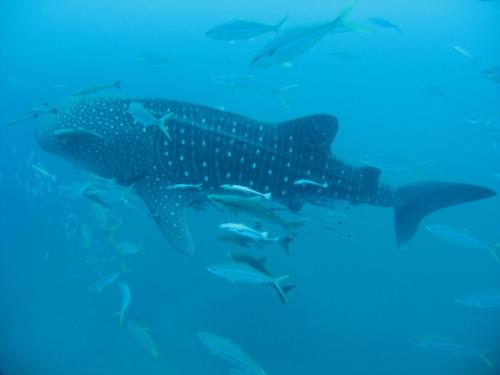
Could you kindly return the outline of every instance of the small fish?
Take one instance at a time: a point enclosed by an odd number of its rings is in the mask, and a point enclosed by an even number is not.
[[[117,280],[121,273],[121,271],[117,272],[114,272],[103,277],[97,281],[89,285],[86,289],[90,292],[95,292],[100,293],[106,288],[111,285],[115,283],[116,279]]]
[[[480,119],[476,117],[472,116],[465,118],[464,121],[475,126],[482,128],[487,131],[494,132],[500,132],[500,121],[496,120],[496,121],[488,119]]]
[[[277,95],[286,109],[291,109],[284,95],[285,92],[293,88],[299,87],[299,84],[293,84],[278,88],[272,86],[251,76],[223,75],[225,76],[219,76],[212,78],[212,81],[222,86],[227,87],[233,90],[238,94],[242,91],[250,92],[256,94],[270,94]]]
[[[267,200],[271,200],[271,193],[262,193],[248,187],[239,185],[233,185],[225,184],[220,186],[223,189],[228,191],[232,191],[244,193],[250,195],[258,196],[263,198]]]
[[[434,96],[442,99],[449,105],[451,105],[452,101],[452,97],[448,94],[442,89],[436,85],[430,83],[426,83],[419,81],[415,81],[416,84],[424,89],[429,93]]]
[[[271,32],[278,32],[281,27],[286,21],[288,17],[285,17],[275,25],[268,25],[252,21],[236,20],[221,24],[209,30],[206,34],[209,38],[216,40],[220,40],[232,42],[240,40],[252,39],[263,34]]]
[[[363,157],[359,158],[359,162],[365,165],[378,168],[385,171],[401,172],[406,171],[414,172],[425,178],[429,178],[428,177],[425,170],[425,166],[432,163],[434,161],[427,161],[415,164],[406,161],[399,158],[389,156],[377,155],[368,155]]]
[[[90,250],[92,245],[92,232],[90,228],[87,224],[81,224],[80,228],[80,232],[83,240],[83,243],[84,247],[88,250]]]
[[[220,195],[214,194],[207,197],[207,198],[214,203],[235,213],[242,213],[283,227],[288,233],[292,232],[304,224],[300,222],[286,222],[271,210],[259,204],[261,197],[244,197],[232,195]]]
[[[461,304],[474,307],[481,308],[500,308],[500,291],[496,290],[492,291],[473,293],[468,294],[455,298],[455,301]]]
[[[268,284],[275,288],[280,296],[281,300],[286,302],[286,296],[280,285],[285,280],[289,278],[289,275],[275,278],[259,270],[244,263],[229,263],[227,264],[223,264],[211,266],[207,268],[209,272],[233,282],[244,282],[252,284]]]
[[[410,343],[418,347],[429,350],[438,351],[445,351],[463,355],[469,355],[478,356],[484,363],[490,367],[494,367],[493,362],[488,357],[489,354],[499,351],[499,349],[481,350],[463,345],[464,344],[459,343],[452,339],[433,336],[425,336],[423,337],[416,337],[408,339]]]
[[[197,335],[200,341],[209,349],[211,353],[241,370],[245,375],[268,375],[253,358],[241,349],[239,345],[232,343],[231,340],[221,337],[212,333],[204,332],[198,332]]]
[[[31,167],[41,176],[51,180],[51,181],[56,182],[57,178],[54,174],[50,173],[41,163],[36,163],[38,164],[31,164]]]
[[[328,187],[328,183],[318,183],[318,182],[306,179],[301,179],[294,181],[294,185],[297,186],[308,186],[306,185],[321,187],[319,188],[327,189]]]
[[[371,17],[367,19],[373,24],[380,27],[385,28],[395,29],[398,33],[402,34],[401,33],[400,27],[395,24],[383,18],[375,17]]]
[[[427,230],[434,235],[443,240],[462,247],[489,251],[497,261],[500,261],[497,253],[500,245],[496,244],[490,244],[479,239],[470,234],[467,230],[447,225],[434,224],[436,225],[425,225]]]
[[[489,69],[487,69],[482,71],[481,74],[483,78],[490,80],[496,83],[500,83],[500,65]]]
[[[455,51],[459,54],[465,57],[470,59],[475,60],[475,57],[468,51],[463,47],[456,45],[452,46],[452,48]]]
[[[179,184],[169,185],[164,188],[167,190],[201,190],[203,183],[198,183],[200,184]]]
[[[121,89],[121,85],[120,81],[116,81],[111,83],[105,84],[98,84],[87,88],[77,92],[72,95],[74,96],[80,96],[98,93],[99,92],[113,88],[120,89]]]
[[[111,235],[121,226],[121,222],[113,217],[108,215],[107,208],[102,203],[98,202],[92,202],[91,206],[95,217],[100,227],[106,235]],[[110,223],[110,219],[116,221],[113,226]]]
[[[293,241],[293,237],[289,236],[281,237],[270,237],[268,231],[261,232],[244,224],[238,223],[226,223],[219,225],[219,228],[225,230],[238,236],[247,239],[261,247],[266,244],[280,244],[283,248],[286,253],[289,254],[289,244]]]
[[[134,58],[136,61],[154,66],[159,66],[163,65],[170,64],[174,61],[171,58],[167,57],[155,52],[148,52],[140,55]]]
[[[37,113],[32,113],[9,121],[4,124],[7,126],[16,125],[16,124],[34,119],[39,117],[39,114]]]
[[[127,323],[127,328],[134,338],[138,344],[142,347],[156,360],[159,356],[159,355],[148,331],[148,329],[142,326],[138,323],[129,319]]]
[[[81,195],[93,201],[101,204],[107,208],[115,205],[122,204],[133,207],[131,201],[134,191],[134,186],[133,184],[128,187],[116,184],[115,180],[93,180],[91,179],[88,187],[83,190]]]
[[[53,131],[53,135],[58,138],[67,139],[72,139],[70,138],[79,139],[82,137],[92,137],[97,138],[106,142],[107,142],[107,138],[101,134],[97,132],[87,129],[80,127],[73,128],[67,128],[57,129]]]
[[[150,113],[141,103],[132,102],[129,104],[128,113],[131,115],[135,122],[142,124],[145,127],[153,126],[157,127],[160,131],[164,133],[167,138],[171,141],[173,141],[168,131],[166,124],[167,120],[171,118],[174,115],[171,113],[164,114],[161,118],[157,118]]]
[[[27,113],[34,114],[57,114],[58,112],[57,108],[49,108],[49,106],[47,102],[46,101],[43,105],[36,107],[31,108]]]
[[[140,251],[142,248],[142,243],[140,244],[135,244],[128,241],[122,241],[118,242],[112,241],[113,248],[120,254],[123,256],[124,255],[133,255]]]
[[[359,27],[350,22],[346,21],[346,17],[352,10],[357,2],[357,0],[352,0],[348,5],[334,20],[329,21],[314,25],[292,28],[279,33],[274,39],[260,50],[251,62],[251,66],[256,67],[268,67],[276,65],[280,65],[300,56],[307,52],[317,45],[325,36],[336,31],[359,31]]]
[[[118,284],[122,297],[121,305],[120,310],[112,317],[118,317],[119,319],[120,327],[124,326],[123,325],[124,316],[126,312],[130,305],[132,297],[131,294],[130,289],[128,285],[122,282],[119,282]]]

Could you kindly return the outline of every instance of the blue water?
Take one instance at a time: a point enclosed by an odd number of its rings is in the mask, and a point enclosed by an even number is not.
[[[267,257],[270,271],[277,275],[289,274],[296,289],[289,294],[289,304],[281,304],[271,288],[229,282],[206,272],[207,265],[227,261],[226,253],[236,249],[215,239],[219,222],[243,220],[214,209],[187,212],[197,252],[189,257],[173,251],[141,204],[132,208],[121,205],[113,208],[113,215],[121,219],[120,238],[143,244],[143,251],[126,258],[129,271],[119,277],[130,286],[133,300],[125,316],[147,327],[160,355],[157,363],[112,316],[120,307],[120,291],[114,284],[100,293],[88,293],[87,285],[120,268],[120,259],[97,224],[88,199],[68,199],[59,188],[82,179],[74,167],[60,157],[43,152],[34,139],[35,120],[7,127],[2,124],[45,102],[55,105],[67,95],[96,83],[122,81],[120,95],[170,98],[216,107],[265,121],[280,121],[317,113],[337,115],[341,127],[332,148],[335,155],[354,165],[365,155],[385,155],[416,163],[431,161],[425,168],[430,179],[472,183],[498,190],[500,180],[492,174],[500,172],[500,124],[496,131],[465,122],[471,116],[500,123],[500,85],[481,77],[481,71],[500,64],[500,2],[467,0],[417,1],[360,1],[349,18],[368,26],[367,17],[383,17],[397,24],[403,33],[373,26],[373,32],[360,35],[345,33],[326,36],[314,49],[293,60],[291,67],[252,68],[248,65],[259,49],[274,37],[272,33],[232,44],[208,39],[205,31],[225,21],[242,18],[273,24],[288,14],[287,27],[335,18],[345,2],[336,1],[275,0],[271,1],[51,0],[4,0],[0,1],[0,317],[0,372],[4,375],[59,374],[226,374],[229,365],[210,353],[197,338],[196,332],[209,331],[230,339],[251,355],[270,375],[289,374],[440,374],[500,374],[500,353],[490,355],[496,367],[490,368],[476,356],[421,349],[410,344],[408,338],[430,334],[453,338],[467,346],[482,349],[500,347],[500,311],[458,305],[453,299],[464,293],[500,288],[500,267],[489,253],[462,248],[434,237],[424,228],[425,224],[445,224],[464,228],[488,243],[500,242],[497,198],[451,207],[426,217],[412,241],[402,250],[395,246],[392,210],[362,205],[331,214],[307,209],[331,222],[336,232],[325,230],[323,224],[312,219],[292,245],[289,258],[277,246],[248,252]],[[301,85],[287,93],[290,110],[285,109],[274,95],[235,93],[212,82],[212,77],[226,74],[251,75],[274,86]],[[384,171],[381,179],[396,186],[423,179],[412,171]],[[136,61],[134,57],[153,50],[174,60],[170,65],[153,66]],[[31,165],[41,163],[58,178],[55,182],[36,173]],[[90,253],[83,243],[81,225],[91,227],[92,243]],[[432,84],[450,97],[450,103],[429,91]],[[476,58],[471,60],[451,49],[461,45]],[[337,58],[335,53],[347,53],[356,57],[352,62]]]

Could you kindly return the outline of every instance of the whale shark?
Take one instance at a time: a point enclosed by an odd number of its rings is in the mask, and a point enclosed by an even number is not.
[[[271,192],[272,200],[287,206],[292,212],[298,212],[305,203],[316,204],[330,200],[341,200],[353,205],[365,204],[393,208],[397,245],[401,246],[410,240],[416,232],[420,221],[427,215],[442,208],[494,196],[495,192],[487,188],[475,185],[441,181],[423,181],[394,188],[380,180],[381,170],[372,166],[352,166],[333,155],[331,147],[339,128],[337,117],[326,114],[317,114],[277,123],[268,123],[204,106],[173,100],[89,95],[66,98],[58,107],[57,113],[42,117],[36,129],[36,140],[43,149],[61,156],[79,167],[104,178],[114,179],[118,184],[130,187],[141,197],[165,237],[175,249],[183,253],[192,254],[195,248],[183,211],[200,197],[223,192],[222,185],[234,185],[245,186],[265,194]],[[146,126],[136,121],[129,111],[131,105],[141,104],[154,118],[167,118],[165,125],[171,138],[166,137],[166,131],[157,126]],[[197,185],[198,189],[169,189],[174,184]],[[317,184],[294,184],[301,179],[314,180]]]

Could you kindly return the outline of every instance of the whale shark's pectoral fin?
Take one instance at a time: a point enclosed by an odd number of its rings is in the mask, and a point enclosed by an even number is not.
[[[194,253],[194,245],[185,219],[184,210],[200,194],[198,191],[178,190],[168,190],[165,186],[149,185],[147,180],[145,183],[140,183],[136,189],[148,207],[151,213],[151,217],[156,221],[162,233],[176,250],[186,254],[190,254]]]

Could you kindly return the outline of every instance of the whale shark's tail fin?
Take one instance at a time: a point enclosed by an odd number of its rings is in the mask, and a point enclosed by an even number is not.
[[[397,243],[399,247],[411,239],[415,233],[421,220],[427,215],[442,208],[467,202],[491,197],[497,193],[489,189],[474,185],[434,181],[410,184],[401,187],[396,191],[397,199],[400,203],[395,205],[395,224]]]

